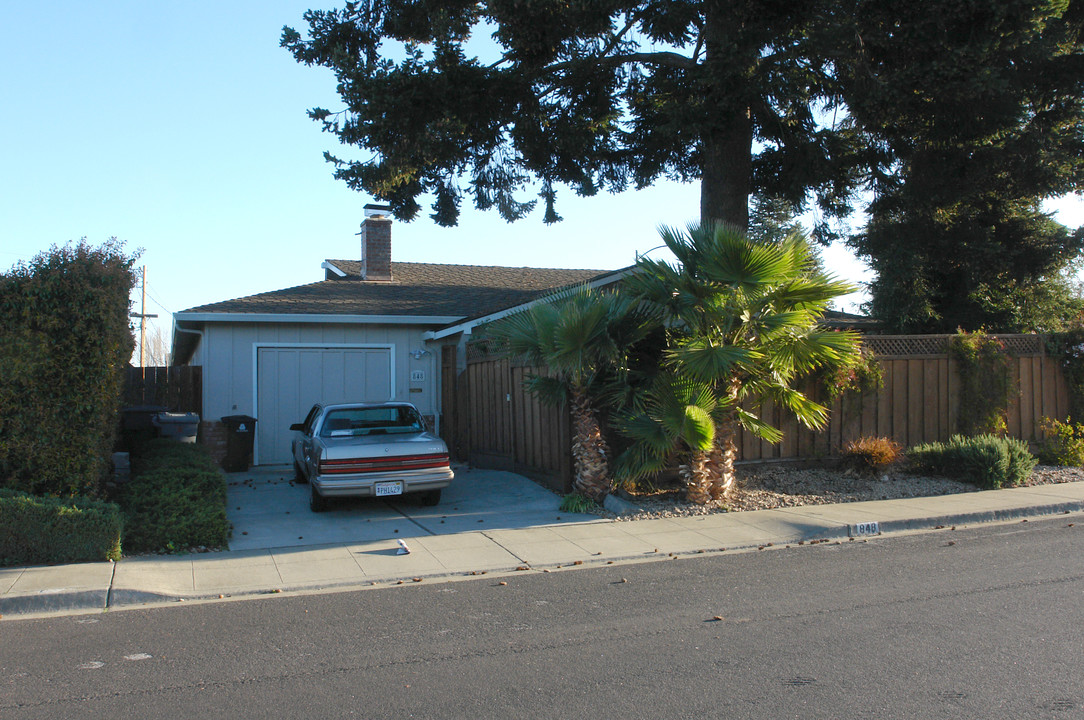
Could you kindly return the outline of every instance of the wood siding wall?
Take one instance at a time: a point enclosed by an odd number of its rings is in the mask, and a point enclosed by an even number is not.
[[[888,436],[905,446],[946,439],[956,432],[959,398],[959,382],[955,362],[945,354],[927,354],[919,356],[877,356],[883,368],[884,386],[877,391],[857,396],[851,395],[832,401],[829,426],[816,432],[801,426],[794,417],[765,402],[759,414],[784,432],[783,441],[774,445],[743,431],[739,436],[739,460],[748,461],[837,457],[847,442],[863,436]],[[530,476],[559,491],[569,491],[572,482],[571,433],[568,411],[545,406],[523,389],[523,379],[538,369],[519,366],[505,358],[468,358],[467,369],[452,381],[454,373],[446,373],[444,401],[454,397],[454,411],[444,405],[444,414],[455,416],[454,439],[457,457],[476,466],[507,469]],[[1039,423],[1043,417],[1065,418],[1068,413],[1068,388],[1056,361],[1035,352],[1013,355],[1014,377],[1018,391],[1008,412],[1008,430],[1011,435],[1031,442],[1042,439]],[[880,337],[878,343],[904,342],[907,338]],[[805,391],[817,392],[812,384]]]

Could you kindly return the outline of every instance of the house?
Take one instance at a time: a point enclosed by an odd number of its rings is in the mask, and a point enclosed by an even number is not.
[[[442,361],[463,367],[466,353],[450,350],[463,345],[473,327],[541,297],[558,288],[585,282],[596,285],[614,281],[623,271],[524,268],[392,262],[391,223],[387,206],[366,205],[362,227],[360,260],[325,260],[323,281],[192,308],[174,315],[173,356],[175,365],[202,365],[203,421],[200,428],[201,440],[217,453],[225,451],[226,431],[219,418],[235,414],[257,417],[254,464],[290,463],[290,424],[301,421],[314,402],[409,400],[440,430]]]

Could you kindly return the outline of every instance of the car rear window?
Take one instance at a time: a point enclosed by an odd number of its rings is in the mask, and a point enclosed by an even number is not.
[[[418,413],[411,407],[392,407],[357,408],[333,410],[329,411],[322,425],[320,433],[321,437],[338,437],[419,432],[423,430],[423,422]]]

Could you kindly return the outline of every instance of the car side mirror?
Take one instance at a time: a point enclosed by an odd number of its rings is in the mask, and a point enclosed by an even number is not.
[[[304,431],[304,423],[295,423],[291,424],[289,429],[292,431]]]

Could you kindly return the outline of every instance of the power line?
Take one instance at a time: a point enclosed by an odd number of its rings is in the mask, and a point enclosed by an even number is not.
[[[151,297],[152,301],[156,304],[163,310],[171,315],[175,314],[159,300],[156,295],[152,292],[152,288],[148,285],[147,290],[147,294]]]
[[[172,316],[174,313],[165,306],[154,295],[148,291],[148,295],[152,301],[156,305],[166,313]]]

